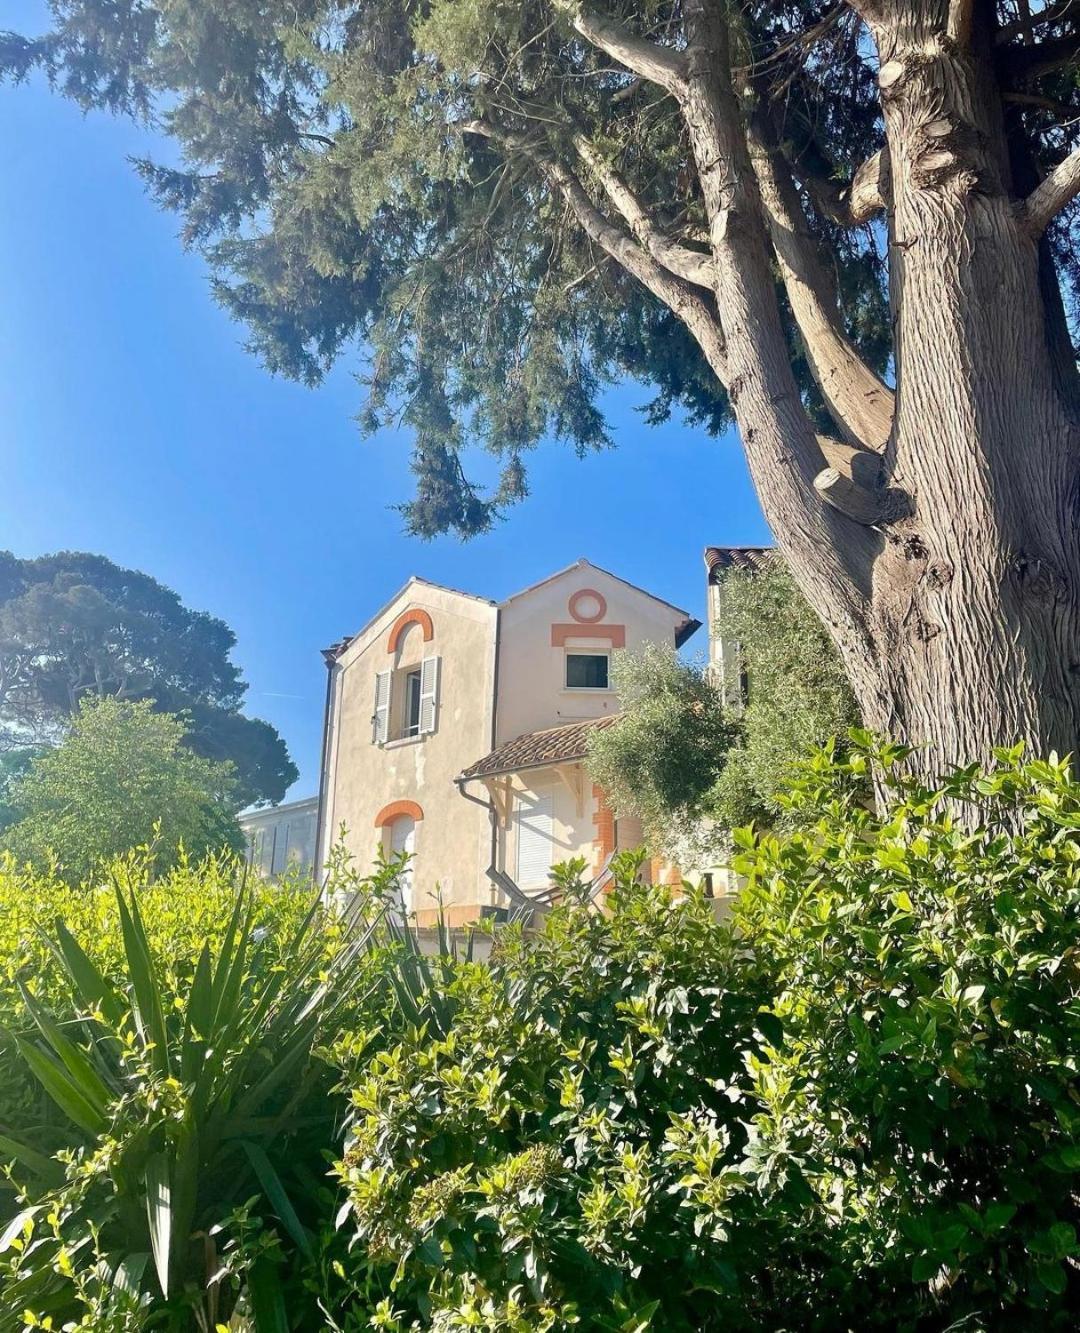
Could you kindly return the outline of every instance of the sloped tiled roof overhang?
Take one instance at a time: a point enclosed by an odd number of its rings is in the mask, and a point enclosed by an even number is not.
[[[751,572],[761,569],[774,554],[775,548],[763,546],[748,546],[720,547],[710,546],[705,549],[704,558],[710,583],[718,582],[724,574],[733,569]]]
[[[458,780],[493,777],[580,759],[586,756],[590,735],[613,724],[618,719],[618,714],[609,714],[598,718],[580,721],[524,734],[494,750],[464,770]]]

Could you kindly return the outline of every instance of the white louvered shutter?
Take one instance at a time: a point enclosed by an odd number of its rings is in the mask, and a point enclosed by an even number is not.
[[[517,850],[517,885],[524,890],[535,890],[547,887],[553,854],[553,799],[551,794],[529,795],[518,800],[516,812]]]
[[[373,743],[382,744],[388,740],[391,696],[391,670],[380,671],[376,676],[375,697],[373,717]]]
[[[424,659],[421,665],[419,731],[421,735],[434,732],[436,728],[438,705],[439,671],[440,660],[436,655]]]

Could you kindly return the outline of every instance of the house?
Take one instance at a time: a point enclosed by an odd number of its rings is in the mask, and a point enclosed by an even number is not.
[[[247,843],[247,864],[267,878],[279,875],[286,870],[313,872],[316,846],[318,796],[269,807],[245,811],[238,818]]]
[[[404,889],[406,908],[420,926],[433,923],[442,904],[449,925],[464,924],[508,904],[488,870],[505,873],[527,894],[547,888],[552,865],[580,855],[597,871],[613,849],[640,843],[637,821],[618,821],[586,775],[584,761],[591,733],[614,720],[619,705],[609,676],[613,651],[662,641],[679,647],[700,625],[686,612],[583,559],[500,603],[415,577],[356,634],[325,651],[328,679],[318,849],[320,867],[339,836],[362,863],[369,863],[375,848],[412,854]]]
[[[742,546],[724,547],[710,546],[704,550],[707,584],[707,606],[709,647],[708,670],[713,683],[723,693],[725,705],[739,709],[747,697],[748,684],[738,644],[723,638],[719,631],[726,576],[733,571],[756,573],[771,558],[774,548],[761,546]]]

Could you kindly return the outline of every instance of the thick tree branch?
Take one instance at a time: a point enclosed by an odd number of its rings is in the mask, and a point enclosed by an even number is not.
[[[655,259],[674,274],[711,291],[714,284],[714,267],[711,257],[677,244],[656,227],[632,190],[584,135],[574,135],[574,146],[579,155],[628,225],[636,239]]]
[[[970,41],[974,7],[974,0],[949,0],[947,19],[947,36],[960,47],[966,47]]]
[[[881,0],[844,0],[848,7],[858,15],[868,26],[872,26],[881,20],[883,16],[883,9]]]
[[[865,363],[841,328],[833,284],[822,265],[800,201],[784,162],[767,148],[760,132],[750,131],[750,151],[773,246],[791,305],[812,369],[832,416],[851,441],[878,452],[885,449],[892,427],[895,396]]]
[[[594,204],[574,173],[543,147],[518,134],[500,129],[485,121],[475,120],[461,123],[459,129],[499,143],[508,150],[527,157],[563,198],[586,235],[641,283],[679,318],[698,343],[710,366],[724,385],[728,384],[727,356],[720,324],[706,299],[690,285],[664,267],[626,231],[606,218]]]
[[[659,85],[676,95],[685,87],[686,59],[683,54],[636,36],[618,22],[579,6],[571,0],[557,0],[557,7],[567,14],[575,30],[588,41],[640,77]]]
[[[731,82],[731,55],[724,8],[713,0],[686,0],[688,86],[680,102],[709,224],[711,246],[716,268],[716,295],[725,337],[730,377],[730,393],[750,469],[769,520],[807,596],[829,605],[828,619],[839,642],[855,654],[862,651],[873,542],[867,531],[821,502],[813,483],[822,466],[822,454],[796,384],[776,293],[761,197],[748,149],[743,111]]]
[[[1022,205],[1022,216],[1026,230],[1034,237],[1039,237],[1056,215],[1074,198],[1080,193],[1080,149],[1076,149],[1064,159],[1029,195]]]
[[[1050,72],[1073,65],[1080,55],[1080,32],[1072,32],[1031,44],[1011,45],[997,50],[994,62],[1003,88],[1011,89],[1024,86],[1030,81]]]

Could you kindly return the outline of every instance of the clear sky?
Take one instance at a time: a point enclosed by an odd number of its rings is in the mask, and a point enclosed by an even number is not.
[[[0,433],[0,544],[25,557],[62,549],[87,550],[145,571],[175,589],[188,605],[221,616],[238,635],[236,657],[250,686],[245,710],[277,725],[302,773],[291,798],[316,791],[325,672],[318,649],[356,629],[413,574],[499,599],[583,556],[703,617],[705,545],[765,542],[769,538],[735,438],[716,440],[677,421],[650,429],[635,409],[651,395],[638,384],[612,391],[606,404],[618,449],[581,461],[555,443],[531,455],[531,494],[494,532],[465,544],[451,537],[424,543],[405,535],[392,505],[409,496],[408,437],[390,433],[365,441],[352,423],[362,392],[345,364],[317,391],[271,378],[243,348],[243,332],[213,303],[201,259],[180,248],[175,217],[159,212],[144,195],[126,157],[155,150],[150,134],[102,115],[86,117],[37,83],[0,90]],[[2,22],[18,29],[38,6],[17,0]]]

